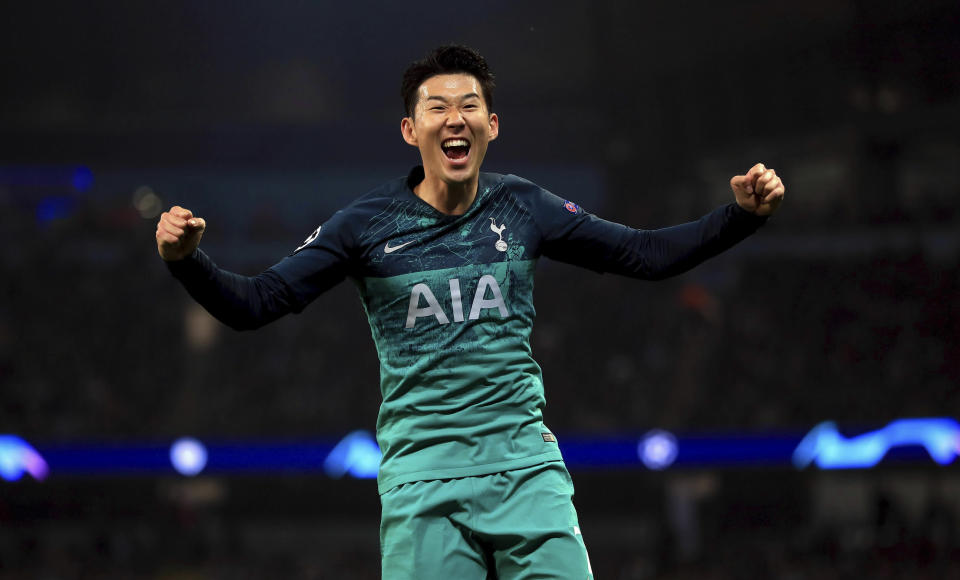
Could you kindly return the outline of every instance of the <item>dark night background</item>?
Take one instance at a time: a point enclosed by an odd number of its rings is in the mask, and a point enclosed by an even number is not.
[[[688,221],[731,199],[728,180],[759,161],[776,169],[787,185],[787,201],[760,233],[726,254],[676,279],[651,284],[599,275],[543,260],[538,271],[534,354],[545,370],[548,424],[559,435],[624,436],[662,427],[680,433],[802,432],[829,418],[854,434],[906,417],[958,416],[960,370],[960,5],[955,0],[759,2],[486,2],[471,4],[173,1],[163,2],[7,2],[0,11],[0,430],[34,442],[167,440],[183,435],[226,440],[296,440],[373,429],[379,398],[375,352],[356,292],[344,283],[304,311],[254,333],[234,333],[196,307],[158,260],[153,235],[159,212],[176,203],[191,208],[209,224],[202,246],[221,266],[252,275],[283,257],[335,210],[419,160],[400,137],[399,77],[405,65],[440,43],[465,43],[484,53],[496,73],[501,137],[490,146],[485,169],[522,175],[608,219],[647,229]],[[956,467],[921,464],[839,472],[777,468],[573,472],[581,521],[597,578],[942,578],[959,574],[960,477]],[[29,478],[0,485],[0,578],[377,578],[379,503],[372,482],[286,474],[237,477],[64,477],[38,483]]]

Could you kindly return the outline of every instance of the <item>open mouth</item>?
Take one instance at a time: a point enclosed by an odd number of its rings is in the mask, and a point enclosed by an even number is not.
[[[452,138],[442,142],[441,147],[446,157],[451,160],[461,160],[467,157],[470,148],[470,144],[467,140],[459,138]]]

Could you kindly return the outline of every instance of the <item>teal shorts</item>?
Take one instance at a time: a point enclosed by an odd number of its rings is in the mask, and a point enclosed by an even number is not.
[[[380,533],[383,580],[449,580],[592,579],[592,572],[572,500],[573,484],[563,462],[553,461],[525,468],[487,475],[406,483],[393,488],[381,495],[382,513]]]

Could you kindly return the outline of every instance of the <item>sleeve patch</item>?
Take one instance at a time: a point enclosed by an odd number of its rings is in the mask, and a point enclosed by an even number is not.
[[[565,209],[570,212],[576,214],[581,212],[581,208],[575,203],[571,201],[565,201],[564,206]]]

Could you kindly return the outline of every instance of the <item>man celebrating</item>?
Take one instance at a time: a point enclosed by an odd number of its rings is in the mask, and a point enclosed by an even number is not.
[[[533,275],[537,258],[544,256],[596,270],[652,280],[680,274],[751,235],[781,203],[785,189],[775,172],[759,164],[730,180],[736,201],[694,222],[660,230],[638,230],[604,220],[520,177],[479,172],[489,143],[498,136],[499,119],[492,111],[494,78],[483,58],[469,48],[445,45],[408,67],[401,82],[406,115],[400,123],[403,140],[419,149],[423,165],[361,197],[320,226],[290,256],[253,278],[220,270],[198,247],[206,222],[179,206],[162,215],[156,233],[159,254],[192,296],[220,320],[237,329],[256,328],[290,312],[300,312],[317,296],[349,276],[357,283],[381,363],[382,400],[376,434],[383,454],[377,481],[382,504],[381,549],[384,579],[591,578],[592,573],[572,501],[573,488],[554,435],[543,422],[544,392],[540,368],[532,357],[529,339],[533,323]]]

